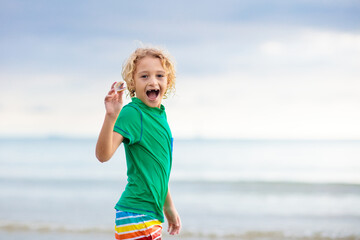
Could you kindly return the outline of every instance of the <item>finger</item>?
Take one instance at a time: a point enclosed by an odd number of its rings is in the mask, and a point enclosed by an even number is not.
[[[169,229],[169,233],[170,235],[174,235],[174,229],[172,223],[171,226]]]
[[[173,229],[174,228],[170,227],[168,232],[169,232],[170,235],[174,235],[173,230]]]
[[[181,233],[180,232],[181,226],[181,222],[180,218],[177,218],[177,220],[176,224],[173,224],[173,231],[174,235],[177,234]]]
[[[116,90],[112,89],[108,92],[108,96],[112,96],[117,93],[114,91]]]
[[[115,92],[116,101],[118,102],[122,102],[123,100],[123,92],[117,92],[116,94]]]
[[[120,90],[122,91],[117,91],[117,93],[121,98],[123,96],[124,92],[124,90]],[[115,90],[114,89],[114,91],[115,91]]]
[[[178,232],[179,230],[179,233],[182,227],[182,223],[180,217],[178,217],[179,228]]]
[[[174,235],[179,233],[179,227],[177,226],[175,226],[173,233],[174,231]]]
[[[111,86],[111,88],[108,94],[112,94],[115,93],[116,95],[117,91],[116,93],[114,86],[116,83],[115,81]]]
[[[174,236],[175,234],[179,234],[180,228],[180,226],[179,225],[175,225],[174,227],[173,234],[174,232]]]
[[[170,235],[174,235],[179,233],[179,226],[178,225],[172,224],[171,228]]]
[[[105,96],[105,100],[109,100],[113,98],[113,96],[108,94],[108,95]]]
[[[119,101],[117,98],[117,94],[113,92],[114,93],[109,92],[109,94],[105,96],[105,102],[115,101]]]
[[[171,233],[172,229],[172,226],[169,222],[168,225],[168,231],[167,229],[168,233],[172,234]]]

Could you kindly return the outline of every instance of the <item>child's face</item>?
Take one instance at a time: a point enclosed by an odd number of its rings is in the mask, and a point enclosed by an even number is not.
[[[165,70],[162,66],[160,59],[149,56],[147,56],[138,61],[136,68],[136,71],[134,76],[136,97],[138,98],[149,107],[156,107],[160,108],[163,97],[167,89],[167,75]]]

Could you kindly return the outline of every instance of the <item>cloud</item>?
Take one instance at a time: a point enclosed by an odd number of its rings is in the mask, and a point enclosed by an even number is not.
[[[296,76],[288,75],[269,77],[265,81],[255,76],[248,76],[239,74],[234,75],[205,77],[201,80],[197,79],[188,79],[182,82],[178,82],[178,95],[168,101],[168,117],[173,126],[174,135],[183,135],[192,137],[233,138],[359,138],[360,130],[358,123],[360,116],[357,110],[360,106],[360,98],[357,93],[360,85],[356,83],[356,78],[346,80],[348,84],[344,84],[330,74],[323,74],[321,78],[316,78],[310,83],[302,80],[309,77],[308,73]]]
[[[308,29],[296,32],[292,35],[269,36],[260,41],[246,54],[239,54],[235,51],[224,61],[229,70],[212,74],[211,70],[195,76],[188,75],[178,80],[179,103],[174,104],[176,110],[171,112],[179,122],[183,123],[185,127],[180,129],[179,133],[197,137],[201,136],[216,138],[220,136],[227,137],[294,138],[360,138],[360,128],[357,123],[360,119],[360,115],[357,110],[360,106],[360,84],[358,80],[360,75],[359,50],[359,34]],[[226,44],[223,48],[235,49],[236,45]],[[238,62],[247,66],[236,69]],[[220,53],[212,58],[219,60]],[[197,106],[191,110],[186,106]]]
[[[269,25],[324,28],[354,30],[359,29],[360,19],[359,15],[360,3],[355,0],[333,1],[309,1],[297,0],[293,1],[277,0],[268,1],[260,0],[245,1],[227,0],[220,4],[216,1],[183,1],[170,4],[162,0],[158,0],[150,2],[146,1],[127,2],[111,1],[66,1],[50,1],[38,0],[30,2],[13,0],[15,1],[1,1],[0,14],[5,22],[0,31],[0,35],[19,36],[33,35],[42,37],[47,36],[71,39],[88,39],[97,36],[103,36],[107,38],[114,38],[130,39],[139,38],[148,40],[153,39],[171,41],[176,41],[176,37],[187,38],[187,31],[171,31],[191,28],[192,24],[201,24],[205,25],[220,24],[224,26],[235,23],[240,24]],[[203,28],[193,39],[197,39],[209,29]]]
[[[220,6],[216,1],[176,2],[170,7],[162,1],[121,3],[117,1],[64,2],[34,1],[30,3],[21,1],[3,1],[0,14],[6,21],[0,31],[0,96],[3,119],[0,124],[0,134],[44,134],[97,135],[102,121],[104,112],[103,99],[111,83],[120,79],[122,61],[139,45],[136,40],[166,47],[176,59],[178,72],[177,90],[176,95],[165,102],[174,135],[182,137],[206,137],[349,138],[359,138],[359,102],[360,53],[358,1],[237,1],[223,1]]]
[[[308,60],[314,57],[317,58],[332,58],[336,60],[338,54],[342,55],[346,54],[352,56],[358,56],[360,53],[360,34],[352,33],[328,31],[322,31],[309,29],[307,30],[303,30],[295,36],[293,36],[289,39],[281,39],[278,41],[269,41],[262,44],[259,50],[263,53],[275,57],[281,57],[288,58],[292,57],[303,58]]]
[[[240,45],[230,39],[223,44],[216,40],[191,47],[188,52],[179,54],[178,62],[191,62],[194,68],[200,68],[197,74],[179,71],[176,95],[165,102],[174,135],[181,137],[190,137],[297,138],[360,138],[360,131],[358,124],[360,117],[357,110],[360,106],[360,98],[358,94],[360,87],[358,79],[360,75],[357,58],[360,54],[359,50],[359,35],[341,32],[302,29],[292,31],[291,37],[286,32],[257,39],[255,35],[247,37],[255,40],[249,45]],[[89,72],[80,74],[18,74],[10,73],[2,73],[1,100],[4,104],[2,110],[6,118],[0,126],[1,131],[5,133],[16,126],[18,133],[39,133],[87,135],[96,136],[104,114],[103,98],[112,82],[116,81],[117,75],[93,75]],[[178,48],[175,54],[186,49]],[[47,111],[38,111],[39,106]]]

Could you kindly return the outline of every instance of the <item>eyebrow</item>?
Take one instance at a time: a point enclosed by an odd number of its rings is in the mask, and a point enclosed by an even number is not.
[[[147,73],[149,73],[149,71],[145,71],[147,70],[136,73],[139,75]],[[159,70],[154,72],[158,73],[162,73],[165,74],[166,72],[167,71]]]

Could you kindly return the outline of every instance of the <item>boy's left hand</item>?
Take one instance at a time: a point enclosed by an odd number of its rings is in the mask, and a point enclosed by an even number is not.
[[[179,234],[181,227],[181,222],[180,217],[175,208],[171,208],[167,209],[164,209],[164,212],[168,222],[168,231],[170,235],[172,235]]]

